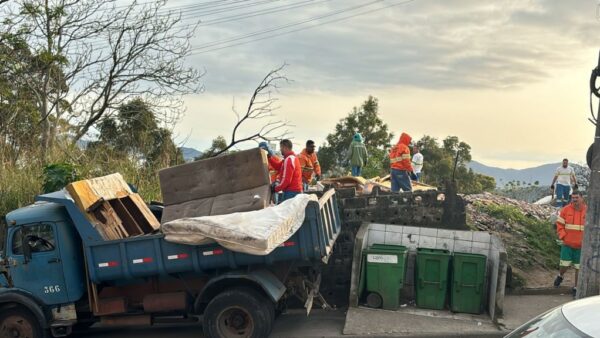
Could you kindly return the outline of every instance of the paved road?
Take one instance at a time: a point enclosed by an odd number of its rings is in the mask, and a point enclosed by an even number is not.
[[[341,337],[345,319],[345,312],[340,310],[328,311],[313,311],[308,318],[304,311],[295,311],[279,316],[276,321],[273,332],[269,338],[300,338],[323,337]],[[166,325],[144,328],[93,328],[85,333],[75,334],[74,337],[81,338],[85,337],[94,338],[179,338],[203,338],[201,324],[182,324],[180,325]]]

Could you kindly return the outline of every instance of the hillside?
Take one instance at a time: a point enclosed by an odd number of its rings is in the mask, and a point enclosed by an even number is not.
[[[197,157],[201,156],[202,154],[203,153],[193,148],[181,147],[180,149],[182,152],[184,159],[186,162],[190,162],[194,160]]]
[[[559,255],[559,247],[556,242],[555,228],[553,222],[555,217],[556,209],[546,205],[535,205],[530,203],[488,193],[473,195],[466,195],[467,223],[472,230],[487,231],[501,238],[508,253],[508,260],[512,270],[513,277],[512,286],[517,287],[524,286],[529,288],[550,287],[558,267]],[[570,279],[572,274],[567,274],[566,278]]]

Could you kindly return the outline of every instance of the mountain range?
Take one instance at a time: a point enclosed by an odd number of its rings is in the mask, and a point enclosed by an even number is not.
[[[507,169],[489,166],[488,166],[476,161],[471,161],[468,165],[474,172],[494,177],[496,181],[496,185],[499,187],[504,187],[508,182],[513,181],[529,183],[533,184],[537,181],[539,185],[548,186],[551,184],[556,168],[562,164],[558,162],[546,164],[530,168],[522,169]]]

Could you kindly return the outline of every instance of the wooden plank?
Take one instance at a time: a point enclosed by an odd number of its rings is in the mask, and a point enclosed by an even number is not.
[[[122,225],[124,229],[125,229],[129,236],[135,236],[140,235],[145,233],[141,228],[136,220],[132,215],[130,211],[124,204],[121,200],[121,198],[119,198],[108,201],[115,211],[118,216],[122,221]]]
[[[160,223],[154,215],[150,210],[139,194],[133,193],[128,195],[129,199],[137,206],[137,208],[147,222],[147,226],[151,227],[152,230],[145,231],[147,233],[160,229]],[[145,230],[147,229],[141,228]]]
[[[106,238],[104,239],[111,240],[125,238],[129,236],[127,232],[122,226],[122,221],[108,201],[103,201],[101,205],[95,210],[91,211],[94,217],[98,220],[97,229],[106,234]]]

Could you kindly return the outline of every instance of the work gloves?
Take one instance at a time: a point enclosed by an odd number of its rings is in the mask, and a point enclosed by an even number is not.
[[[268,153],[268,156],[273,156],[274,154],[273,150],[269,148],[267,142],[260,142],[258,147],[264,150]]]
[[[555,189],[555,187],[553,183],[550,187],[550,188],[553,192]]]
[[[320,181],[321,179],[321,175],[315,175],[315,177],[316,181]]]
[[[573,190],[575,191],[578,190],[578,184],[574,184],[573,186]]]
[[[417,175],[413,172],[411,172],[410,175],[411,180],[416,181],[417,179]]]

